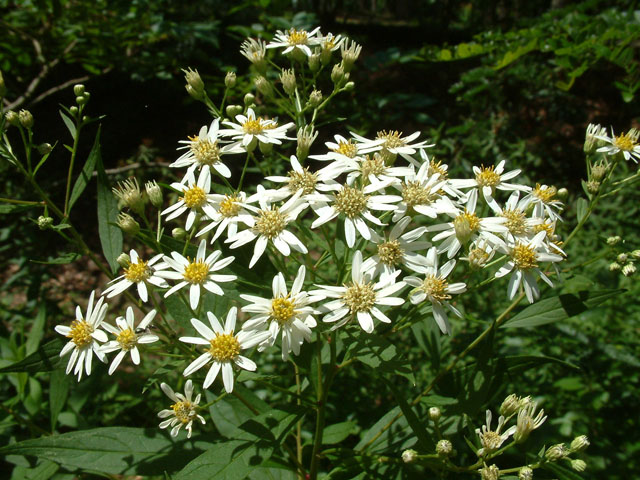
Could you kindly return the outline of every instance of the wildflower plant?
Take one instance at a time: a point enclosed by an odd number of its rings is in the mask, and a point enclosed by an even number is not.
[[[272,41],[250,38],[241,43],[241,53],[250,61],[252,82],[236,82],[236,75],[226,75],[224,98],[215,103],[196,70],[186,70],[187,92],[206,106],[214,118],[186,140],[177,139],[176,159],[170,164],[176,182],[153,181],[142,191],[134,177],[111,189],[100,158],[99,135],[80,175],[72,182],[79,135],[95,120],[86,115],[88,94],[78,87],[77,104],[61,112],[74,140],[63,206],[40,187],[37,174],[51,152],[37,158],[35,122],[28,112],[2,112],[0,155],[29,181],[39,200],[4,199],[10,204],[43,209],[36,225],[59,232],[82,254],[88,255],[111,280],[90,296],[86,310],[78,305],[75,319],[54,327],[67,344],[51,343],[49,361],[66,360],[66,373],[82,378],[105,375],[104,369],[92,368],[93,357],[111,365],[107,373],[127,379],[127,352],[134,365],[155,365],[139,395],[153,403],[162,391],[174,404],[156,413],[172,437],[194,437],[194,445],[160,443],[140,459],[146,473],[162,475],[149,459],[172,456],[169,469],[178,478],[221,478],[228,466],[231,478],[260,478],[268,468],[290,470],[298,479],[368,470],[374,478],[389,478],[409,463],[434,472],[465,472],[492,479],[508,472],[526,479],[539,467],[558,474],[562,461],[579,473],[587,464],[573,456],[589,444],[584,436],[567,446],[533,446],[532,432],[544,426],[547,417],[529,397],[508,396],[496,421],[490,408],[480,426],[478,411],[439,390],[448,373],[465,375],[472,363],[464,364],[476,347],[499,340],[503,327],[536,326],[535,318],[561,308],[555,288],[563,282],[564,249],[585,224],[602,197],[629,183],[613,175],[620,164],[636,165],[638,150],[636,130],[610,138],[602,127],[588,127],[586,144],[588,182],[596,182],[578,202],[577,226],[567,234],[560,214],[565,207],[554,186],[528,184],[510,159],[494,159],[459,178],[430,152],[435,145],[419,131],[407,135],[386,125],[369,138],[327,120],[326,107],[333,98],[357,88],[350,77],[363,48],[352,40],[320,30],[291,29],[276,32]],[[339,381],[358,380],[368,366],[389,390],[389,408],[377,418],[337,417],[350,406],[348,398],[335,398]],[[106,263],[90,248],[71,221],[70,210],[96,170],[100,235]],[[409,360],[405,344],[413,338],[408,332],[421,332],[437,345],[449,345],[467,319],[485,323],[483,331],[456,354],[447,346],[446,357],[436,371],[424,367],[433,353],[426,347],[420,358]],[[500,299],[494,319],[477,319],[466,293],[473,291]],[[132,449],[145,439],[144,429],[116,431]],[[14,442],[4,452],[20,453],[31,447]],[[499,456],[516,447],[524,454],[495,461]],[[42,454],[46,459],[66,465],[74,464],[52,454]],[[454,452],[464,450],[470,455],[454,458]],[[539,307],[535,302],[542,296],[548,304]],[[444,398],[440,410],[431,402]],[[13,144],[22,139],[24,153]],[[347,440],[361,432],[359,442]]]

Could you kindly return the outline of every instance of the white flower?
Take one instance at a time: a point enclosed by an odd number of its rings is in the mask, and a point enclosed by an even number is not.
[[[165,293],[165,298],[179,290],[189,285],[190,306],[193,310],[197,309],[202,291],[201,287],[217,295],[224,295],[223,291],[217,283],[237,280],[237,275],[223,275],[215,273],[229,265],[236,258],[232,256],[218,260],[223,253],[217,250],[206,256],[206,240],[202,239],[199,245],[195,259],[186,258],[178,252],[172,252],[170,257],[164,255],[164,260],[173,271],[168,270],[157,273],[164,278],[180,281]]]
[[[521,443],[525,441],[533,430],[541,426],[547,418],[544,414],[544,410],[541,408],[535,416],[535,411],[537,407],[537,402],[528,402],[518,411],[516,429],[514,436],[515,443]]]
[[[498,420],[498,425],[495,431],[491,429],[492,414],[490,410],[486,410],[486,425],[482,425],[482,429],[476,429],[476,433],[479,437],[482,448],[478,450],[477,455],[482,456],[495,451],[499,449],[502,444],[515,432],[517,426],[513,426],[501,433],[501,431],[506,422],[504,417],[500,416]]]
[[[111,375],[119,365],[128,351],[135,366],[140,364],[140,353],[137,345],[151,343],[158,341],[159,337],[153,334],[144,332],[156,315],[156,310],[151,310],[143,319],[136,328],[134,324],[135,321],[132,307],[128,307],[126,311],[125,318],[121,317],[116,318],[116,322],[117,328],[104,322],[103,328],[117,337],[99,348],[104,353],[109,353],[119,349],[120,351],[114,358],[109,369],[109,375]]]
[[[522,172],[518,169],[503,173],[506,160],[501,160],[497,166],[483,167],[474,166],[473,171],[475,175],[475,179],[454,179],[450,180],[450,184],[455,188],[478,188],[481,192],[484,199],[489,203],[492,199],[496,189],[507,191],[512,191],[516,190],[525,191],[530,191],[531,187],[516,184],[506,183],[506,181],[514,178]]]
[[[209,208],[207,210],[207,218],[212,221],[195,235],[200,236],[215,228],[217,228],[211,240],[211,244],[227,229],[227,238],[234,237],[237,233],[238,223],[242,223],[249,227],[254,225],[255,221],[250,213],[245,209],[243,205],[249,203],[245,192],[238,192],[229,195],[211,194],[209,197]]]
[[[464,244],[479,239],[484,239],[495,246],[504,245],[503,241],[492,233],[506,233],[508,228],[504,226],[506,219],[501,217],[491,217],[479,218],[475,213],[477,201],[477,190],[472,190],[468,195],[468,197],[465,209],[454,214],[446,212],[449,216],[454,217],[452,222],[428,226],[426,230],[430,232],[439,231],[432,239],[433,242],[443,241],[438,248],[438,253],[447,252],[449,258],[453,258]]]
[[[198,213],[203,211],[209,215],[210,207],[207,206],[210,199],[210,193],[211,177],[208,169],[203,169],[200,173],[196,184],[193,170],[187,171],[182,183],[172,183],[171,187],[183,193],[183,195],[178,202],[163,211],[161,215],[167,215],[166,220],[171,220],[183,214],[184,212],[189,211],[185,227],[188,231],[192,226]]]
[[[196,419],[205,425],[205,419],[197,413],[199,403],[201,398],[199,393],[193,401],[192,399],[193,389],[192,380],[187,380],[185,384],[185,394],[176,393],[165,383],[161,383],[161,388],[166,395],[175,403],[171,405],[171,409],[164,409],[157,414],[159,418],[173,417],[165,420],[160,423],[159,428],[164,429],[170,426],[172,427],[171,436],[176,437],[184,424],[187,433],[187,438],[191,438],[192,432],[193,420]]]
[[[267,299],[251,295],[240,295],[240,297],[252,304],[242,307],[241,311],[256,314],[242,325],[242,330],[263,330],[267,327],[270,334],[269,338],[259,346],[260,351],[273,345],[281,330],[282,333],[282,360],[288,360],[290,351],[297,356],[304,341],[310,342],[312,333],[311,329],[316,327],[317,323],[313,315],[320,313],[309,305],[323,299],[323,295],[311,295],[305,291],[301,291],[304,281],[306,270],[303,264],[299,269],[292,286],[291,292],[288,292],[283,274],[279,272],[274,278],[272,284],[273,298]]]
[[[611,136],[598,136],[595,137],[610,144],[597,149],[597,152],[601,152],[611,156],[621,152],[627,161],[631,159],[637,164],[640,159],[640,146],[638,143],[638,133],[634,130],[615,136],[612,128]]]
[[[413,270],[417,269],[421,271],[420,266],[424,268],[426,259],[415,252],[421,250],[425,250],[432,245],[426,241],[419,241],[426,231],[426,227],[418,227],[406,233],[403,233],[411,221],[411,217],[404,217],[392,228],[388,239],[383,238],[376,234],[373,235],[371,241],[377,245],[377,254],[365,261],[362,268],[365,272],[371,270],[374,278],[380,275],[380,278],[383,282],[393,275],[400,266],[404,265],[408,268]]]
[[[354,138],[362,144],[361,148],[363,153],[367,153],[380,150],[386,160],[387,157],[394,158],[399,154],[405,159],[414,160],[410,157],[418,151],[434,146],[434,144],[430,144],[426,141],[422,141],[411,144],[411,142],[419,137],[421,132],[417,131],[410,135],[403,137],[402,132],[382,130],[378,132],[375,140],[368,139],[354,133],[350,133]]]
[[[204,380],[203,388],[207,388],[213,383],[221,369],[225,392],[231,393],[234,385],[233,364],[245,370],[255,371],[257,367],[253,361],[239,354],[241,351],[255,346],[261,343],[269,337],[269,332],[244,331],[234,334],[237,314],[237,308],[233,307],[228,311],[224,328],[212,312],[206,312],[211,329],[198,319],[193,318],[191,322],[193,326],[202,337],[180,337],[181,342],[207,346],[207,351],[201,355],[184,370],[183,375],[188,376],[210,362],[213,362]]]
[[[155,265],[164,255],[159,254],[144,262],[139,256],[136,251],[132,249],[129,254],[130,260],[130,264],[124,268],[124,274],[112,280],[109,284],[109,286],[103,293],[107,298],[111,298],[122,293],[133,284],[136,284],[138,294],[141,300],[146,303],[148,300],[148,292],[147,283],[160,288],[167,288],[168,285],[164,279],[156,274],[167,266],[164,264]]]
[[[311,56],[312,52],[309,46],[317,45],[322,42],[322,37],[318,35],[319,34],[320,26],[309,32],[302,30],[297,30],[292,28],[287,31],[277,31],[274,40],[268,43],[266,47],[267,49],[284,47],[286,49],[281,53],[286,54],[297,49],[302,52],[307,56]]]
[[[252,108],[248,108],[246,115],[240,114],[235,117],[237,124],[230,121],[223,121],[222,123],[230,127],[230,129],[222,130],[218,133],[229,136],[233,139],[239,141],[240,145],[249,150],[255,147],[257,141],[267,144],[282,144],[282,139],[287,139],[286,134],[288,130],[296,125],[291,122],[281,126],[274,120],[270,119],[257,118]]]
[[[364,186],[368,183],[379,185],[379,191],[384,190],[387,186],[400,184],[400,177],[404,177],[411,174],[412,170],[408,167],[392,167],[387,165],[383,157],[376,152],[372,156],[368,155],[364,157],[357,157],[344,163],[343,171],[349,172],[347,179],[347,183],[352,185],[355,179],[361,178]]]
[[[533,205],[533,216],[542,218],[546,215],[553,220],[562,220],[556,210],[562,210],[563,203],[555,199],[558,190],[553,186],[541,185],[537,183],[535,188],[528,194],[519,201],[518,209],[525,210],[531,205]]]
[[[84,371],[88,376],[91,372],[93,353],[105,364],[107,360],[98,342],[106,342],[108,338],[105,332],[99,329],[105,317],[108,306],[104,301],[104,297],[100,297],[94,306],[95,291],[91,291],[85,317],[83,315],[80,306],[76,306],[76,319],[72,322],[70,327],[61,325],[55,327],[56,332],[71,339],[63,348],[60,353],[61,357],[72,351],[65,373],[69,375],[75,364],[74,375],[78,376],[79,382]]]
[[[521,284],[523,284],[526,296],[531,304],[539,297],[540,293],[537,284],[536,275],[553,288],[553,283],[538,267],[538,262],[559,262],[564,258],[560,255],[549,253],[547,248],[544,243],[547,232],[542,230],[528,243],[522,243],[518,242],[504,247],[499,246],[498,250],[510,256],[510,260],[497,271],[495,276],[499,278],[504,276],[513,271],[511,278],[508,285],[508,296],[510,300],[514,298]]]
[[[351,161],[366,153],[362,144],[356,143],[351,139],[347,140],[342,135],[334,135],[335,142],[326,142],[325,144],[330,151],[326,154],[320,155],[310,155],[309,158],[324,161],[332,160],[333,162],[322,170],[333,171],[338,175],[344,172]],[[385,140],[379,140],[378,145],[382,144]]]
[[[241,45],[241,53],[252,63],[260,65],[264,60],[266,52],[266,42],[260,39],[247,38]]]
[[[252,268],[264,252],[269,241],[285,256],[289,256],[292,249],[305,254],[309,252],[304,244],[292,233],[286,230],[287,225],[297,218],[300,212],[306,208],[306,203],[300,200],[301,191],[296,192],[289,200],[280,207],[276,207],[271,204],[263,187],[259,184],[257,198],[261,208],[245,205],[245,207],[255,212],[254,223],[252,228],[242,231],[227,240],[226,243],[231,243],[230,249],[237,248],[257,239],[254,249],[254,253],[248,267]]]
[[[446,334],[451,334],[451,327],[447,317],[445,307],[452,311],[457,317],[462,317],[461,313],[449,303],[452,294],[459,294],[466,291],[466,283],[455,283],[449,284],[446,279],[453,270],[455,266],[455,260],[450,260],[438,269],[438,258],[435,246],[427,252],[427,264],[424,270],[425,278],[421,279],[413,276],[405,277],[404,280],[408,285],[415,287],[410,293],[409,300],[414,304],[419,304],[428,299],[432,304],[432,312],[435,320],[442,332]]]
[[[389,211],[395,210],[396,206],[391,204],[399,201],[402,197],[391,195],[369,195],[378,189],[377,184],[371,184],[363,188],[354,187],[347,185],[336,185],[329,186],[334,190],[338,190],[333,194],[316,196],[317,200],[321,200],[331,204],[330,205],[318,208],[316,212],[319,217],[312,224],[311,228],[316,228],[341,214],[345,216],[345,233],[347,244],[350,248],[354,246],[356,237],[356,230],[365,240],[371,240],[373,232],[364,220],[379,226],[386,225],[377,218],[371,214],[370,210]]]
[[[233,154],[242,153],[246,151],[237,144],[224,146],[220,145],[218,140],[219,130],[219,119],[215,118],[208,130],[206,125],[201,128],[197,136],[189,137],[189,140],[182,140],[178,142],[186,145],[177,149],[180,150],[184,149],[188,150],[169,166],[172,167],[189,167],[189,171],[195,171],[198,167],[208,170],[212,168],[222,176],[226,178],[231,178],[231,172],[227,166],[222,163],[221,156],[225,154]]]
[[[504,226],[509,230],[506,234],[507,239],[511,240],[520,239],[530,239],[533,235],[535,227],[543,222],[542,218],[537,217],[527,218],[524,211],[519,208],[519,192],[515,191],[509,197],[504,207],[500,207],[498,203],[491,197],[488,202],[490,207],[498,217],[502,217],[506,219]]]
[[[321,289],[309,293],[313,295],[321,295],[335,299],[324,304],[321,309],[330,312],[322,318],[325,323],[339,322],[332,329],[340,327],[355,317],[363,330],[368,333],[372,332],[374,328],[373,316],[383,323],[390,323],[391,321],[376,305],[384,305],[398,306],[404,303],[404,299],[392,296],[407,285],[403,282],[393,283],[400,271],[398,271],[383,282],[373,283],[371,272],[362,271],[363,260],[361,251],[355,251],[352,263],[351,282],[342,286],[331,286],[315,285]]]

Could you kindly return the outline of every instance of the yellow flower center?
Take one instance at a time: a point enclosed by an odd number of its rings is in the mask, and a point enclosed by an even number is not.
[[[242,124],[243,129],[245,133],[255,135],[262,133],[264,131],[265,127],[260,119],[249,119]]]
[[[551,240],[554,235],[555,225],[552,223],[541,223],[534,226],[534,232],[538,234],[541,230],[546,232],[546,238]]]
[[[289,180],[288,184],[291,191],[296,192],[301,189],[304,196],[310,194],[314,192],[317,181],[317,175],[313,173],[309,172],[308,168],[304,168],[303,172],[290,171],[288,174]]]
[[[477,247],[470,250],[468,255],[468,259],[469,263],[472,268],[480,268],[484,267],[490,256],[490,253],[479,247]]]
[[[135,347],[137,343],[137,336],[129,327],[128,329],[121,331],[116,338],[116,340],[119,344],[123,350],[128,351]]]
[[[277,207],[272,210],[260,210],[258,213],[258,218],[254,227],[253,228],[260,234],[270,240],[278,236],[285,228],[287,224],[286,218]]]
[[[481,434],[480,439],[481,443],[483,447],[486,451],[493,451],[499,448],[503,441],[500,435],[493,431],[486,431],[485,433]]]
[[[86,346],[92,343],[91,333],[93,333],[94,329],[90,324],[85,321],[75,320],[71,322],[71,329],[67,336],[69,338],[75,343],[77,347],[81,348]]]
[[[350,218],[354,218],[360,214],[365,210],[367,202],[367,196],[359,189],[347,186],[345,186],[335,194],[335,202],[334,209]]]
[[[495,166],[486,167],[482,166],[480,172],[476,176],[476,180],[479,186],[488,186],[492,188],[496,187],[500,182],[500,175],[495,172]]]
[[[376,175],[380,175],[384,173],[387,168],[382,157],[378,155],[374,155],[373,159],[367,156],[361,165],[361,169],[363,177],[367,178],[370,174]]]
[[[431,274],[427,275],[422,284],[419,288],[424,291],[432,302],[437,301],[439,302],[450,299],[452,297],[446,291],[448,286],[448,282],[444,279],[435,275]]]
[[[288,324],[296,312],[295,309],[295,303],[288,298],[288,297],[281,297],[272,299],[271,310],[271,317],[277,321],[281,325]]]
[[[136,263],[132,263],[124,269],[124,275],[126,279],[132,282],[137,283],[144,281],[148,279],[150,275],[150,269],[147,264],[149,262],[139,261]]]
[[[220,151],[217,142],[212,142],[208,139],[201,139],[197,136],[188,138],[193,142],[190,147],[191,151],[200,165],[211,165],[220,161]]]
[[[465,212],[457,216],[453,222],[456,236],[463,244],[471,238],[472,234],[478,231],[480,226],[480,221],[476,214],[469,212],[465,208]]]
[[[188,282],[194,284],[203,284],[206,280],[208,276],[209,270],[209,265],[202,261],[195,261],[188,264],[185,268],[183,275],[183,278]]]
[[[358,312],[367,312],[375,305],[376,295],[372,283],[359,284],[357,283],[350,283],[342,297],[344,302],[350,309],[350,313],[354,314]]]
[[[552,186],[542,186],[537,183],[535,188],[532,193],[536,197],[540,199],[543,203],[547,203],[553,200],[557,192],[556,187]]]
[[[633,150],[636,145],[633,137],[629,131],[627,134],[622,133],[621,135],[615,137],[613,142],[614,146],[618,148],[623,151],[627,151],[628,152]]]
[[[298,45],[306,45],[308,42],[308,35],[306,31],[301,30],[299,31],[294,28],[289,30],[287,39],[289,44],[293,46]]]
[[[386,242],[381,243],[377,246],[378,252],[378,256],[383,264],[390,266],[394,266],[401,262],[404,252],[398,240],[391,240]]]
[[[236,216],[240,212],[241,207],[238,202],[238,197],[234,195],[230,196],[225,194],[225,198],[220,202],[219,213],[224,217],[230,218]]]
[[[338,144],[338,148],[331,150],[349,158],[354,158],[357,154],[358,146],[350,140],[346,142],[340,141]]]
[[[192,209],[194,208],[198,208],[205,204],[206,200],[206,194],[204,190],[198,186],[195,185],[185,191],[184,192],[182,200],[187,207]]]
[[[513,210],[507,209],[502,212],[501,216],[506,218],[505,226],[506,226],[511,234],[516,235],[524,235],[528,230],[526,223],[526,218],[524,212],[518,209]]]
[[[430,163],[429,167],[432,172],[439,173],[442,179],[446,179],[448,175],[448,171],[443,166],[441,161],[435,162],[435,160],[431,160]]]
[[[404,201],[409,208],[419,205],[428,205],[438,198],[438,195],[422,185],[419,181],[408,181],[403,186],[401,195]]]
[[[210,341],[210,345],[209,352],[215,361],[220,362],[228,362],[233,360],[240,354],[240,344],[236,338],[231,334],[216,334],[216,337]]]
[[[177,419],[184,424],[188,423],[191,419],[193,410],[192,404],[186,400],[185,402],[179,401],[171,406]]]
[[[395,131],[388,131],[383,130],[378,132],[376,138],[385,140],[383,147],[387,149],[400,147],[406,145],[406,143],[401,137],[403,132]]]
[[[511,256],[516,267],[520,270],[525,270],[538,267],[536,262],[537,258],[537,255],[533,247],[523,244],[518,244],[512,249]]]

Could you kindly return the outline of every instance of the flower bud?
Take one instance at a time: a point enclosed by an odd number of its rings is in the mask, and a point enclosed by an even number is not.
[[[47,143],[42,143],[36,147],[39,154],[44,156],[45,155],[49,154],[52,150],[53,148],[51,144]]]
[[[613,272],[621,270],[621,265],[616,262],[612,262],[609,266],[609,271]]]
[[[331,79],[333,83],[337,86],[341,83],[344,77],[345,71],[344,73],[344,68],[340,62],[339,64],[335,64],[332,70],[331,75]]]
[[[587,465],[586,462],[580,459],[575,459],[571,460],[571,465],[572,469],[578,472],[582,472],[586,469]]]
[[[15,112],[10,110],[5,113],[5,118],[7,122],[8,123],[13,126],[18,126],[20,123],[18,114]]]
[[[310,57],[309,55],[308,61],[309,67],[312,73],[316,73],[319,69],[321,64],[321,58],[320,54],[316,53],[313,53]]]
[[[228,71],[225,77],[225,86],[228,88],[233,88],[235,85],[237,80],[236,73],[232,71]]]
[[[525,466],[520,469],[518,475],[518,480],[533,480],[533,470],[529,467]]]
[[[323,96],[321,91],[317,90],[313,90],[310,95],[309,98],[309,104],[313,107],[315,108],[319,106],[322,101]]]
[[[113,188],[112,190],[114,194],[118,199],[120,204],[127,207],[138,215],[143,215],[145,201],[136,178],[132,178],[118,183],[118,186]]]
[[[257,76],[254,81],[256,88],[264,97],[269,98],[273,95],[273,88],[270,82],[266,78],[262,76]]]
[[[190,68],[187,70],[182,70],[185,74],[185,79],[187,83],[185,87],[190,96],[197,100],[202,100],[205,94],[204,89],[204,84],[197,70],[193,70]]]
[[[499,410],[500,415],[505,417],[509,417],[518,412],[520,408],[521,404],[521,398],[514,394],[510,394],[510,395],[506,397],[504,401],[503,401]]]
[[[625,277],[629,277],[635,274],[636,272],[636,268],[634,264],[635,263],[629,263],[622,268],[622,273]]]
[[[272,151],[273,149],[273,145],[274,144],[270,143],[259,142],[259,148],[261,152],[265,155],[269,155]]]
[[[635,259],[640,259],[640,250],[635,250],[630,253],[630,255]]]
[[[120,228],[124,232],[129,235],[134,236],[140,232],[140,226],[136,220],[128,214],[124,213],[120,213],[118,216],[118,220],[117,223]]]
[[[245,106],[247,106],[253,104],[255,100],[255,96],[253,94],[249,93],[247,93],[244,97],[244,102]]]
[[[230,118],[234,118],[238,115],[242,113],[243,109],[243,107],[239,105],[228,105],[226,108],[226,113]]]
[[[589,124],[586,131],[585,136],[585,140],[583,150],[586,154],[591,154],[595,152],[599,145],[598,144],[599,140],[596,136],[606,136],[606,128],[599,125]]]
[[[77,84],[73,86],[73,91],[76,96],[82,96],[85,92],[85,86],[81,84]]]
[[[574,438],[571,443],[570,446],[572,452],[579,452],[585,450],[590,444],[590,443],[587,436],[585,435],[581,435]]]
[[[604,178],[608,171],[608,164],[601,162],[598,163],[592,166],[591,171],[591,178],[596,181],[600,181]]]
[[[32,114],[27,110],[24,109],[19,112],[18,116],[20,124],[25,128],[29,129],[33,126],[34,122],[34,119]]]
[[[563,187],[557,190],[556,194],[559,199],[563,201],[567,199],[569,194],[569,190]],[[549,187],[552,188],[556,188],[554,187]]]
[[[436,446],[436,453],[441,456],[445,457],[450,455],[452,451],[452,445],[450,441],[445,439],[441,439],[443,440],[439,440]]]
[[[587,191],[592,194],[596,194],[599,190],[601,185],[599,181],[591,180],[587,182],[586,187]]]
[[[437,422],[440,419],[441,415],[441,410],[437,407],[430,407],[428,411],[428,415],[431,421]]]
[[[162,207],[163,201],[163,196],[162,191],[156,181],[150,181],[145,184],[145,188],[147,195],[151,202],[154,207],[158,208]]]
[[[622,240],[620,236],[610,236],[612,237],[608,237],[606,242],[607,242],[608,245],[613,246],[617,244]]]
[[[295,92],[296,86],[296,80],[295,75],[292,69],[286,69],[281,72],[280,79],[284,90],[287,95],[291,95]]]
[[[42,216],[42,215],[38,217],[37,221],[38,227],[42,230],[50,229],[53,224],[54,220],[52,217],[46,216]]]
[[[355,84],[353,81],[349,81],[344,85],[344,89],[347,91],[351,91],[355,88]]]
[[[123,252],[118,256],[116,260],[119,265],[123,268],[127,268],[131,264],[131,260],[129,255]]]
[[[627,253],[622,253],[617,256],[617,262],[623,264],[627,262],[628,261],[628,257]]]
[[[315,140],[318,135],[318,132],[314,132],[314,129],[312,125],[307,125],[307,126],[300,128],[297,133],[297,141],[296,156],[300,162],[304,161],[308,155],[311,146]]]
[[[545,458],[550,461],[553,462],[557,461],[565,457],[568,453],[566,448],[564,444],[556,444],[549,448],[545,453]]]
[[[496,465],[492,465],[490,466],[485,466],[484,468],[480,469],[481,479],[484,480],[498,480],[500,476],[500,472],[498,467]]]
[[[403,451],[401,456],[404,463],[410,463],[414,462],[417,458],[418,452],[412,449],[408,449],[404,451]]]
[[[187,231],[183,228],[178,227],[173,229],[172,230],[172,237],[180,241],[185,240],[187,236]]]
[[[71,106],[69,109],[71,114],[75,117],[78,114],[79,110],[77,106]]]

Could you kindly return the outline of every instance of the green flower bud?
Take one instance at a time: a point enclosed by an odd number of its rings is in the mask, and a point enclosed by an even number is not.
[[[163,196],[162,191],[160,187],[156,181],[150,181],[145,184],[145,189],[148,197],[154,207],[158,208],[162,207],[163,201]]]
[[[134,236],[138,234],[140,230],[140,226],[136,220],[128,214],[124,213],[120,213],[118,217],[117,223],[123,232],[129,235]]]
[[[623,264],[627,262],[628,261],[628,257],[627,253],[622,253],[617,256],[617,262]]]
[[[587,465],[586,462],[580,459],[575,459],[571,460],[571,465],[572,469],[578,472],[582,472],[586,469]]]
[[[136,178],[132,178],[118,183],[118,187],[114,187],[112,191],[122,205],[127,207],[138,215],[143,215],[144,211],[145,200]]]
[[[596,194],[599,190],[601,185],[599,181],[591,180],[587,182],[586,187],[588,192],[592,194]]]
[[[261,152],[265,155],[269,155],[272,152],[273,148],[273,144],[271,143],[267,143],[259,142],[259,148]]]
[[[525,466],[520,469],[518,475],[518,480],[533,480],[533,470],[529,467]]]
[[[177,227],[172,230],[172,237],[180,241],[185,240],[187,236],[187,233],[185,229]]]
[[[606,242],[607,242],[608,245],[613,246],[621,242],[621,240],[622,240],[620,236],[610,236],[612,237],[608,237]]]
[[[609,266],[609,270],[613,272],[621,270],[622,266],[616,262],[612,262]]]
[[[187,70],[182,70],[185,74],[185,79],[187,83],[186,88],[190,96],[197,100],[202,100],[205,94],[204,89],[204,83],[201,78],[197,70],[193,70],[190,68]]]
[[[79,110],[77,106],[71,106],[69,110],[70,110],[70,112],[74,117],[78,114]]]
[[[323,96],[321,91],[317,90],[313,90],[310,95],[309,98],[309,104],[313,107],[315,108],[319,106],[322,101]]]
[[[280,79],[284,90],[288,95],[292,95],[295,91],[296,87],[296,80],[295,75],[292,69],[286,69],[281,72]]]
[[[249,93],[247,93],[244,97],[244,102],[245,106],[248,106],[254,103],[255,99],[255,97],[253,94]]]
[[[600,162],[592,166],[591,171],[591,176],[593,180],[597,181],[601,181],[607,174],[609,167],[608,163]]]
[[[239,105],[228,105],[226,108],[226,113],[230,118],[234,118],[238,115],[242,113],[243,109],[243,107]]]
[[[351,91],[355,88],[355,84],[353,81],[349,81],[344,85],[344,89],[347,91]]]
[[[232,88],[235,86],[236,82],[236,73],[232,71],[228,71],[225,77],[225,86],[228,88]]]
[[[450,455],[452,452],[452,445],[450,441],[445,439],[441,439],[443,440],[439,440],[436,446],[436,453],[441,456],[445,457]]]
[[[623,267],[622,268],[622,273],[625,277],[629,277],[634,275],[636,272],[636,268],[633,262],[629,263]]]
[[[42,230],[50,229],[54,222],[54,218],[47,216],[39,216],[37,220],[38,227]]]
[[[557,190],[556,194],[559,199],[563,201],[567,199],[568,198],[569,190],[563,187]],[[549,187],[552,188],[556,188],[554,187]]]
[[[262,76],[257,76],[254,81],[256,88],[264,97],[269,98],[273,96],[273,88],[270,82],[266,78]]]
[[[441,415],[441,410],[437,407],[430,407],[428,411],[428,415],[431,421],[437,422],[440,419]]]
[[[335,85],[339,85],[342,81],[345,75],[344,68],[340,62],[339,64],[335,64],[333,68],[332,67],[331,78],[332,81]]]
[[[635,250],[630,253],[630,255],[635,259],[640,259],[640,250]]]
[[[73,91],[76,96],[82,96],[85,92],[85,86],[81,84],[77,84],[73,87]]]
[[[515,394],[511,394],[504,399],[499,410],[500,415],[505,417],[509,417],[518,412],[522,403],[520,398]]]
[[[5,118],[7,122],[8,123],[13,126],[18,126],[20,123],[19,117],[17,113],[13,111],[7,111],[5,114]]]
[[[550,461],[553,462],[557,461],[565,457],[568,453],[568,452],[564,444],[556,444],[549,448],[545,453],[545,458]]]
[[[299,161],[302,162],[307,158],[310,148],[313,143],[318,135],[318,132],[314,132],[314,129],[312,125],[308,125],[299,129],[297,133],[297,142],[296,155]]]
[[[22,111],[21,109],[18,115],[19,121],[22,126],[27,129],[31,129],[34,123],[34,119],[32,114],[27,110],[23,109]]]
[[[480,470],[481,478],[483,480],[498,480],[500,476],[500,472],[498,467],[496,465],[492,465],[490,466],[486,466]]]
[[[51,144],[47,143],[44,143],[37,146],[38,153],[43,156],[50,153],[51,152],[53,148]]]
[[[316,73],[319,69],[321,64],[321,59],[319,54],[318,53],[314,53],[308,58],[308,62],[309,68],[310,69],[312,73]]]
[[[401,456],[404,463],[413,463],[417,458],[418,452],[412,449],[408,449],[404,451],[403,451]]]
[[[116,260],[119,265],[123,268],[128,268],[131,263],[130,256],[127,254],[123,252],[118,256]]]

